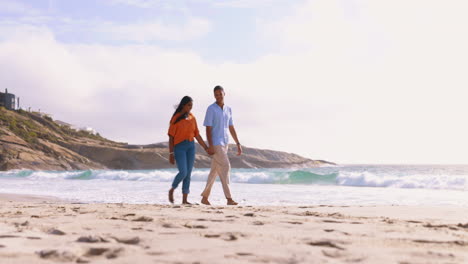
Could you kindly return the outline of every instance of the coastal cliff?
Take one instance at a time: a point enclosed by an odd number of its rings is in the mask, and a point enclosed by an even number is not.
[[[76,131],[68,127],[59,125],[49,117],[24,111],[10,111],[0,107],[0,170],[24,169],[39,170],[74,170],[97,169],[122,169],[127,170],[172,168],[168,161],[168,152],[167,143],[162,143],[146,145],[129,145],[125,143],[115,142],[85,131]],[[244,155],[236,156],[234,145],[229,152],[232,168],[296,168],[317,167],[335,164],[321,160],[312,160],[294,154],[277,151],[259,149],[244,147]],[[197,144],[195,168],[210,168],[211,159]]]

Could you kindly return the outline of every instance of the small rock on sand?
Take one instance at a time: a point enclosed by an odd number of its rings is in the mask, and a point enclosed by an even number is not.
[[[142,222],[149,222],[153,221],[153,218],[144,216],[140,216],[142,217],[137,218],[131,221]]]

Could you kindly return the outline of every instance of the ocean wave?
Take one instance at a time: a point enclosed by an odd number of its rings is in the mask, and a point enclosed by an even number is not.
[[[445,175],[423,174],[416,174],[401,176],[376,174],[364,171],[366,172],[341,172],[336,181],[338,185],[346,186],[365,187],[381,187],[404,188],[435,189],[468,190],[468,175]]]
[[[263,184],[285,184],[320,185],[332,185],[364,187],[439,189],[468,190],[468,173],[449,173],[445,174],[437,173],[430,169],[424,170],[408,170],[404,168],[400,170],[379,168],[379,170],[362,168],[357,169],[353,167],[336,167],[334,168],[321,168],[296,170],[278,169],[233,169],[231,173],[231,182],[240,183]],[[140,170],[136,171],[116,170],[96,170],[74,171],[46,171],[14,170],[0,173],[0,178],[17,178],[33,180],[101,180],[124,181],[138,181],[171,182],[177,173],[176,169],[166,169],[162,170]],[[195,169],[192,173],[192,181],[206,181],[209,173],[209,169]]]

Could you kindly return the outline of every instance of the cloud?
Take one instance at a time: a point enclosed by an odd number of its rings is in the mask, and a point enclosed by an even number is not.
[[[0,14],[21,15],[36,15],[40,13],[38,10],[30,6],[17,1],[9,0],[0,0]]]
[[[264,56],[250,63],[210,63],[188,49],[184,52],[146,44],[128,44],[115,46],[100,44],[64,44],[57,40],[53,32],[45,27],[11,25],[0,28],[3,38],[0,44],[0,79],[3,85],[22,98],[23,106],[31,106],[53,114],[55,118],[81,125],[90,125],[109,138],[134,143],[150,143],[166,140],[167,124],[175,104],[186,94],[195,98],[194,112],[201,127],[206,106],[213,102],[212,88],[219,83],[226,88],[228,104],[233,107],[235,122],[240,139],[245,145],[294,152],[310,157],[340,162],[461,163],[467,155],[468,143],[465,139],[468,127],[463,120],[468,108],[465,103],[467,81],[465,77],[467,56],[465,35],[460,33],[467,20],[460,10],[466,4],[452,1],[448,6],[425,1],[411,4],[401,2],[376,4],[372,1],[355,1],[353,6],[343,6],[341,1],[317,1],[304,2],[281,19],[259,20],[258,28],[264,43],[278,43],[279,52]],[[7,30],[15,34],[2,34]]]
[[[151,7],[160,6],[164,4],[164,1],[158,0],[106,0],[106,2],[109,2],[115,4],[121,4],[138,7],[141,8],[147,8]]]
[[[111,39],[122,41],[127,41],[143,43],[156,40],[179,41],[185,41],[197,39],[202,37],[210,32],[212,27],[210,22],[207,19],[197,18],[190,17],[184,24],[178,25],[168,24],[158,20],[154,21],[143,21],[131,24],[118,24],[109,22],[100,24],[99,26],[94,28],[95,31],[106,35]]]
[[[221,1],[209,1],[212,5],[216,7],[231,8],[256,8],[268,6],[286,2],[288,1],[282,0],[225,0]]]
[[[257,8],[274,5],[280,3],[286,3],[289,1],[283,0],[222,0],[218,1],[204,0],[195,0],[173,1],[149,0],[106,0],[107,3],[111,3],[115,5],[126,5],[135,7],[140,8],[160,8],[186,10],[186,6],[189,4],[196,5],[203,5],[216,7],[221,8]]]

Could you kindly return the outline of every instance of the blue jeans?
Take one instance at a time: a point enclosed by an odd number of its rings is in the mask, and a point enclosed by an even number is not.
[[[174,179],[172,184],[172,188],[176,189],[182,180],[183,181],[182,190],[182,194],[188,194],[190,191],[190,186],[191,174],[193,166],[195,159],[195,145],[194,141],[183,140],[184,141],[175,145],[174,150],[174,154],[176,162],[179,172]]]

